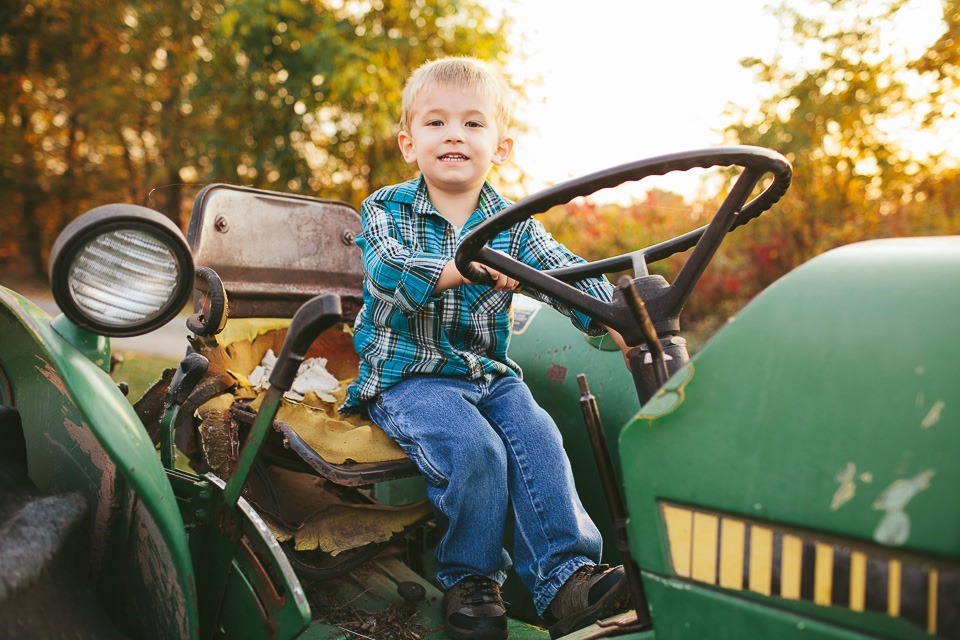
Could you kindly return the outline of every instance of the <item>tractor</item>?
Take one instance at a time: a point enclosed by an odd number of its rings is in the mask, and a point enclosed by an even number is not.
[[[960,341],[951,338],[960,310],[960,237],[876,239],[828,251],[781,278],[738,312],[691,359],[681,328],[680,311],[727,234],[771,209],[788,190],[793,167],[775,150],[733,146],[676,153],[622,165],[548,188],[465,230],[455,258],[462,272],[474,261],[490,265],[533,291],[584,312],[621,333],[631,348],[626,358],[610,340],[584,336],[550,306],[529,296],[515,295],[510,353],[537,399],[559,425],[583,502],[605,535],[604,561],[624,564],[631,590],[631,609],[572,633],[567,640],[608,637],[631,639],[960,638],[960,490]],[[336,412],[345,384],[358,370],[350,329],[362,302],[359,214],[345,202],[215,183],[198,192],[186,236],[167,217],[141,206],[112,203],[93,209],[66,226],[50,252],[50,282],[60,313],[52,317],[18,292],[0,286],[0,634],[19,638],[444,639],[439,590],[432,581],[433,549],[440,535],[414,463],[370,421]],[[605,188],[666,173],[718,166],[736,171],[736,179],[708,225],[643,249],[570,268],[540,272],[488,247],[498,234],[533,215]],[[111,338],[149,334],[186,310],[183,359],[138,398],[127,398],[112,369]],[[511,639],[549,638],[520,585],[507,581]],[[623,272],[611,303],[594,300],[569,284],[586,277]],[[685,251],[684,264],[670,280],[648,266]]]

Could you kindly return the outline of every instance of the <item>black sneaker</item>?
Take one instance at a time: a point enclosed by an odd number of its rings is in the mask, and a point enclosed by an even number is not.
[[[622,566],[612,567],[605,565],[586,565],[581,567],[571,575],[557,593],[544,615],[552,638],[559,638],[627,608],[631,600],[625,572]]]
[[[495,581],[479,576],[469,576],[453,586],[444,594],[443,605],[445,628],[448,635],[455,640],[503,640],[507,638],[507,621],[505,608],[500,591],[500,587]]]

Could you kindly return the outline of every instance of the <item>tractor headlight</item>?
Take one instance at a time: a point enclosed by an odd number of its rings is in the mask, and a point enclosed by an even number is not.
[[[61,311],[76,325],[99,334],[113,337],[132,336],[150,332],[174,318],[188,301],[194,285],[194,266],[189,248],[181,232],[168,218],[153,210],[133,205],[113,204],[95,208],[70,223],[59,236],[50,253],[50,276],[53,295]]]

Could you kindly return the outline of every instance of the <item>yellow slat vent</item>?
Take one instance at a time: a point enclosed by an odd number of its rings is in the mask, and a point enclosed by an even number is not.
[[[660,510],[664,525],[672,570],[680,578],[735,591],[746,591],[787,600],[805,600],[821,606],[844,607],[856,612],[877,612],[908,621],[929,634],[946,638],[960,638],[960,567],[936,559],[894,558],[889,550],[856,541],[846,544],[816,538],[806,533],[661,501]]]

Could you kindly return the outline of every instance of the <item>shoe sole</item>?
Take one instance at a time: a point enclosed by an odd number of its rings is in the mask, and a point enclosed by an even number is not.
[[[548,628],[552,640],[562,637],[615,613],[621,608],[627,606],[631,598],[625,574],[600,600],[592,606],[558,621]]]

